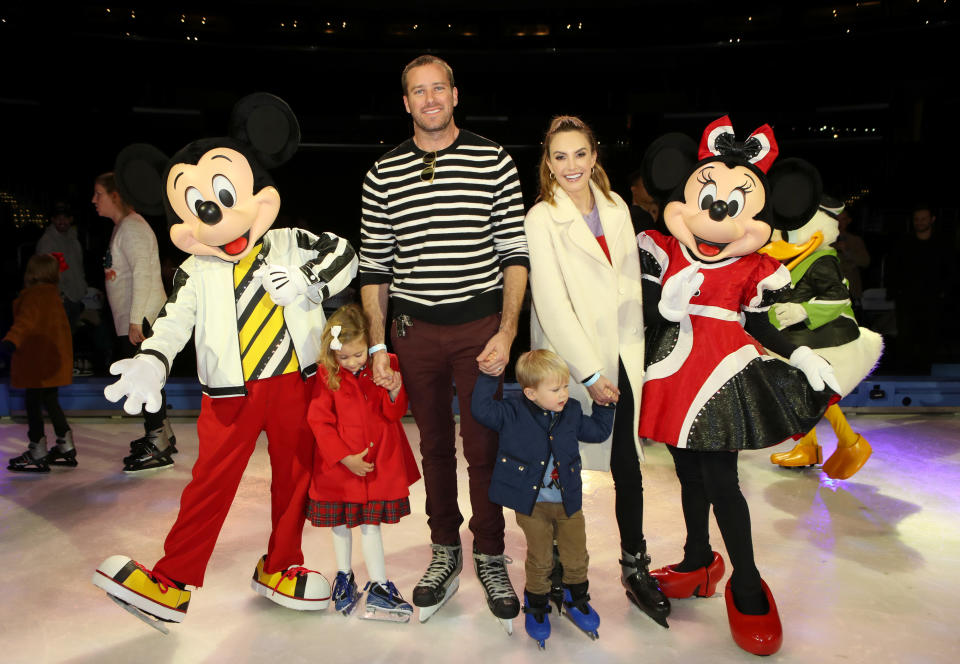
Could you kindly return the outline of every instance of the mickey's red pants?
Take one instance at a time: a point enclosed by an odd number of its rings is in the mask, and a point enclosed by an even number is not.
[[[164,543],[165,556],[154,566],[154,570],[184,584],[201,586],[207,564],[261,430],[266,432],[272,475],[271,487],[272,529],[267,551],[266,572],[272,573],[303,562],[301,543],[305,504],[313,463],[315,441],[306,419],[314,378],[304,382],[297,371],[272,378],[246,382],[247,396],[214,399],[203,395],[198,424],[199,454],[193,469],[193,478],[182,493],[179,514]]]

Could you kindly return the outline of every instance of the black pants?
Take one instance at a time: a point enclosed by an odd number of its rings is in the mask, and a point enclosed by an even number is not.
[[[682,508],[687,530],[684,561],[707,565],[712,558],[708,529],[709,508],[711,504],[733,568],[731,583],[740,593],[749,594],[762,592],[759,572],[755,566],[749,508],[739,486],[737,467],[738,452],[690,450],[667,446],[675,462],[677,475],[680,482]]]
[[[144,418],[144,424],[145,432],[156,430],[163,426],[163,421],[166,417],[167,403],[165,389],[161,389],[161,407],[159,411],[155,413],[151,413],[144,408],[141,413]],[[139,347],[131,342],[128,336],[119,336],[117,344],[117,359],[131,358],[139,352]],[[145,339],[152,335],[152,331],[149,322],[145,319],[142,320],[142,329]]]
[[[642,478],[639,460],[635,444],[635,433],[633,423],[635,407],[632,390],[622,361],[619,361],[618,386],[620,396],[615,415],[612,438],[611,461],[611,471],[615,486],[615,510],[622,548],[633,555],[639,552],[643,541],[643,499]]]
[[[52,387],[48,388],[26,388],[25,393],[25,401],[28,423],[28,438],[31,443],[39,441],[44,435],[44,425],[42,411],[45,408],[52,422],[57,439],[61,439],[70,429],[63,412],[58,401],[58,387]]]

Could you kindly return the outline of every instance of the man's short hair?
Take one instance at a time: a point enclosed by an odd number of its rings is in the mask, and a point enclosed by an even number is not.
[[[522,388],[536,388],[542,381],[553,377],[558,378],[565,383],[569,378],[569,368],[560,356],[550,350],[539,349],[529,351],[521,355],[516,363],[515,372],[518,381]]]
[[[911,214],[921,211],[925,210],[929,213],[931,217],[935,217],[934,207],[927,201],[921,201],[914,204],[911,209]]]
[[[410,70],[417,67],[433,64],[441,67],[445,73],[448,79],[451,88],[455,87],[453,71],[449,64],[442,59],[433,55],[425,54],[419,56],[406,65],[401,76],[401,82],[403,95],[407,95],[407,77]]]

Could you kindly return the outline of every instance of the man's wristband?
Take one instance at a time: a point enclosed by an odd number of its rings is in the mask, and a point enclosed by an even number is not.
[[[387,348],[386,345],[381,343],[382,344],[377,344],[369,347],[368,352],[369,355],[372,355],[380,351],[386,351]]]
[[[589,387],[598,381],[601,375],[598,371],[590,377],[582,382],[585,387]]]

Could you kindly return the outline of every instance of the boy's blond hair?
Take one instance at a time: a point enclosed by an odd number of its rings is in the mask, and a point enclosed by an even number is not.
[[[529,351],[521,355],[516,363],[515,372],[518,381],[522,388],[536,388],[542,381],[553,377],[558,378],[564,383],[569,380],[569,368],[559,355],[549,350],[543,349]]]

